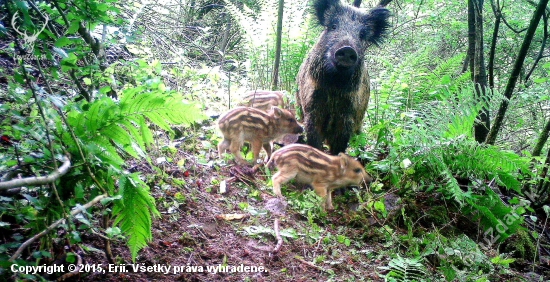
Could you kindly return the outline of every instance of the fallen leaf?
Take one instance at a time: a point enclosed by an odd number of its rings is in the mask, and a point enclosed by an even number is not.
[[[249,216],[248,214],[220,214],[216,216],[216,218],[222,220],[222,219],[227,221],[234,220],[238,220],[246,218],[250,217]]]

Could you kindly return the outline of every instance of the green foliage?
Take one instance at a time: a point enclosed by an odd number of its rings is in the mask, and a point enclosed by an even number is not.
[[[376,123],[370,128],[370,134],[375,135],[376,142],[371,153],[387,154],[387,158],[369,165],[382,173],[392,184],[402,188],[401,194],[406,195],[408,191],[421,190],[442,193],[445,197],[453,199],[463,211],[479,217],[485,229],[496,228],[499,223],[506,222],[507,229],[499,238],[500,242],[518,230],[521,218],[510,219],[510,214],[522,212],[503,205],[500,199],[491,190],[487,183],[494,183],[506,189],[521,193],[522,179],[532,175],[529,159],[498,147],[480,144],[473,140],[472,130],[477,114],[482,107],[492,105],[484,101],[476,102],[473,98],[473,89],[464,79],[464,75],[451,79],[452,71],[460,65],[460,57],[454,57],[446,61],[439,61],[429,68],[426,54],[409,55],[404,63],[390,72],[388,82],[384,81],[375,101],[381,101],[373,109]],[[369,134],[354,137],[350,146],[357,148],[351,153],[369,158],[369,154],[362,153],[361,148],[367,147]],[[416,76],[412,79],[408,74],[415,74],[423,68],[433,69],[430,75]],[[397,93],[392,87],[396,85],[403,85]]]
[[[385,281],[405,282],[412,281],[425,281],[426,276],[426,272],[425,268],[419,259],[403,258],[399,256],[393,259],[389,262],[387,267],[381,267],[382,269],[389,270],[389,273],[385,275]]]
[[[92,155],[96,155],[104,161],[109,160],[117,167],[123,164],[123,158],[118,154],[117,149],[122,151],[135,158],[145,157],[144,150],[153,143],[153,134],[147,125],[149,121],[166,131],[173,132],[169,125],[178,124],[189,125],[205,118],[195,104],[183,103],[183,96],[174,92],[168,92],[157,89],[152,90],[143,86],[124,89],[121,95],[119,104],[108,97],[98,98],[91,103],[85,103],[74,109],[68,114],[68,123],[75,131],[76,136],[86,141]],[[65,142],[70,142],[71,138],[65,133]]]
[[[61,3],[57,6],[42,3],[40,9],[50,19],[58,19],[55,26],[67,29],[60,35],[55,31],[45,29],[33,46],[25,46],[38,60],[14,56],[17,47],[13,43],[1,56],[15,57],[15,62],[25,68],[17,67],[1,73],[8,79],[8,89],[0,91],[2,102],[0,115],[7,118],[0,120],[0,129],[12,142],[0,159],[0,169],[25,177],[49,174],[54,169],[53,161],[59,161],[63,155],[70,156],[71,170],[52,185],[37,188],[29,187],[25,201],[4,201],[0,214],[13,213],[15,220],[0,224],[0,228],[24,225],[29,237],[45,229],[48,225],[64,216],[71,207],[87,202],[97,195],[106,193],[114,199],[112,213],[121,230],[114,233],[112,228],[107,231],[115,239],[121,231],[126,237],[134,261],[140,249],[151,240],[152,219],[160,215],[147,185],[139,173],[127,173],[128,160],[135,159],[151,162],[147,152],[151,148],[159,131],[155,127],[173,134],[172,127],[178,125],[188,126],[206,118],[192,96],[185,96],[168,88],[160,76],[163,71],[160,63],[141,60],[114,63],[107,67],[104,47],[85,41],[91,29],[99,24],[124,24],[124,19],[115,15],[120,11],[118,2],[77,1],[70,6]],[[78,243],[82,240],[80,233],[99,225],[90,213],[76,217],[81,227],[77,230],[72,222],[63,226],[71,242]],[[24,21],[17,24],[30,32],[41,22],[32,22],[42,18],[24,5],[11,6],[12,2],[1,9],[7,9],[12,15],[16,10]],[[11,234],[10,246],[3,246],[2,261],[23,241],[22,235]],[[53,248],[50,238],[45,237],[43,248]],[[53,49],[40,47],[54,45]],[[108,46],[112,43],[107,40],[104,45]]]
[[[119,181],[119,193],[122,197],[121,200],[116,202],[113,212],[115,216],[115,220],[114,224],[118,224],[123,232],[128,236],[128,244],[134,263],[138,253],[152,238],[151,228],[152,222],[152,217],[160,217],[160,213],[157,211],[153,197],[149,193],[148,185],[139,179],[139,174],[135,173],[122,176]]]
[[[465,55],[459,54],[447,59],[433,58],[433,47],[428,47],[405,57],[403,61],[396,65],[392,65],[389,61],[382,58],[375,58],[382,66],[384,70],[376,80],[382,81],[377,99],[389,106],[394,106],[410,110],[416,108],[420,108],[419,104],[442,100],[444,101],[449,92],[459,92],[466,84],[469,80],[469,73],[459,74],[458,70],[464,58]]]
[[[270,0],[266,1],[260,1],[259,11],[254,11],[245,4],[240,8],[228,0],[224,0],[227,9],[241,27],[241,31],[246,42],[246,65],[251,84],[250,89],[269,89],[271,85],[275,52],[275,46],[276,14],[272,11],[277,11],[277,1]],[[320,32],[315,28],[310,27],[307,21],[309,15],[306,9],[308,1],[286,1],[284,5],[282,46],[281,65],[279,72],[280,80],[280,88],[294,94],[296,87],[296,75],[303,60],[316,39],[316,35]]]
[[[452,238],[448,238],[440,234],[432,233],[426,235],[420,243],[422,246],[421,256],[426,258],[430,261],[434,263],[437,268],[444,274],[446,281],[480,281],[476,279],[489,278],[489,275],[493,274],[495,267],[484,253],[480,249],[477,243],[464,235],[459,236]]]
[[[70,155],[72,166],[70,171],[53,185],[26,188],[20,198],[0,197],[0,229],[8,242],[0,246],[0,265],[7,269],[6,260],[26,238],[38,233],[71,209],[103,193],[110,194],[103,213],[114,215],[115,226],[100,230],[114,241],[126,237],[133,260],[152,238],[151,225],[158,212],[149,187],[155,185],[138,173],[127,172],[136,159],[153,165],[148,153],[163,130],[173,136],[172,126],[192,124],[205,118],[198,106],[217,114],[229,107],[234,89],[269,88],[272,77],[276,1],[224,1],[225,7],[205,0],[155,5],[155,9],[145,9],[148,5],[120,3],[114,0],[101,1],[75,0],[69,5],[62,2],[38,2],[38,9],[52,21],[34,44],[21,46],[10,41],[0,52],[0,63],[9,58],[9,67],[0,69],[0,80],[7,80],[8,88],[0,88],[0,131],[11,138],[16,145],[5,145],[0,156],[0,171],[24,177],[49,174],[64,155]],[[548,101],[548,64],[534,71],[531,80],[522,74],[503,135],[511,137],[497,146],[480,145],[472,139],[472,128],[479,110],[485,105],[494,110],[521,38],[508,28],[500,29],[497,51],[493,100],[475,102],[469,72],[461,72],[465,58],[466,12],[462,2],[404,1],[392,6],[394,29],[387,43],[381,49],[369,48],[367,59],[373,87],[367,130],[353,138],[350,154],[370,160],[368,171],[378,175],[369,192],[358,196],[362,208],[384,220],[392,215],[382,198],[377,195],[387,188],[396,188],[405,201],[419,190],[443,195],[453,207],[482,225],[482,243],[500,242],[516,232],[509,253],[518,252],[521,258],[529,259],[536,255],[536,246],[521,227],[525,206],[509,206],[499,198],[498,189],[521,195],[525,179],[533,178],[533,171],[540,171],[544,165],[531,166],[519,152],[528,147],[547,119]],[[491,260],[466,236],[446,237],[416,229],[403,210],[402,215],[408,225],[408,238],[396,243],[395,235],[401,230],[385,222],[379,228],[388,242],[407,245],[407,259],[399,256],[388,263],[386,281],[420,281],[429,278],[424,263],[440,271],[448,281],[488,281],[492,271],[508,267],[512,260],[500,255]],[[304,193],[284,191],[290,206],[307,219],[305,231],[282,230],[282,236],[299,240],[303,233],[308,244],[343,245],[352,252],[360,244],[355,231],[330,235],[336,224],[331,220],[349,217],[347,213],[326,214],[320,207],[320,200],[311,190]],[[307,1],[286,1],[280,87],[293,94],[298,69],[319,32],[306,14]],[[79,244],[85,232],[100,225],[93,208],[59,227],[67,232],[49,233],[37,250],[30,250],[19,263],[26,266],[51,260],[59,238]],[[0,10],[8,21],[16,10],[21,15],[20,28],[31,33],[39,30],[41,17],[34,8],[21,1],[8,1]],[[513,2],[503,10],[510,25],[520,29],[527,25],[532,6]],[[204,145],[198,164],[207,163],[214,136],[206,141],[186,140],[180,150]],[[449,206],[437,206],[427,214],[433,224],[447,224],[452,217],[445,214]],[[257,223],[243,230],[259,238],[274,231]],[[338,257],[338,248],[332,248],[332,253],[320,253],[312,261],[327,264]],[[197,199],[178,190],[174,195],[175,200],[184,204]],[[255,189],[240,192],[253,200],[261,200],[261,192]],[[0,26],[0,38],[14,38],[11,29]],[[253,215],[262,213],[247,204],[239,207]],[[220,184],[220,179],[212,178],[206,192]],[[234,61],[238,71],[227,70],[228,59]],[[544,35],[540,29],[532,42],[541,42]],[[492,24],[492,13],[486,13],[485,25]],[[76,254],[68,252],[66,261],[75,262]],[[86,36],[100,38],[103,48]],[[16,56],[26,52],[39,60]],[[15,279],[37,279],[37,276],[19,276]],[[492,30],[485,27],[486,39]],[[172,10],[185,11],[174,16]],[[173,183],[186,184],[185,179]],[[516,197],[510,204],[519,204]],[[535,61],[528,57],[529,66]]]

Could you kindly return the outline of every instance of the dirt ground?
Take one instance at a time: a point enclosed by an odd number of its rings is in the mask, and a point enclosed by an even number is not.
[[[157,266],[157,269],[134,271],[129,250],[122,240],[115,243],[112,250],[118,264],[127,264],[123,273],[120,268],[113,272],[95,273],[77,278],[86,281],[98,280],[105,281],[384,281],[379,275],[386,272],[378,267],[387,265],[389,257],[379,254],[391,247],[368,239],[368,227],[359,225],[352,227],[346,226],[355,212],[343,206],[315,223],[319,230],[313,234],[308,234],[309,223],[307,217],[273,196],[271,187],[267,185],[265,173],[261,170],[254,172],[251,167],[237,166],[233,164],[217,166],[217,155],[214,149],[203,153],[202,161],[195,155],[179,149],[176,158],[185,159],[185,164],[182,168],[173,162],[160,165],[166,173],[164,185],[151,185],[152,192],[162,217],[154,221],[153,241],[139,253],[136,263],[141,266]],[[90,252],[84,256],[85,264],[101,264],[106,269],[109,264],[103,252]],[[283,236],[282,246],[278,252],[271,252],[278,242],[273,231],[275,218],[279,220],[281,233],[286,230],[294,236]],[[85,239],[96,249],[104,249],[102,239],[93,236]],[[132,169],[152,173],[152,169],[145,164],[135,164]],[[170,179],[184,180],[185,184],[181,185],[170,183]],[[222,180],[226,182],[226,193],[219,192]],[[334,240],[338,235],[350,238],[339,243]],[[169,274],[162,273],[158,266],[170,267]],[[244,216],[239,219],[229,220],[223,215]],[[214,271],[207,267],[218,267],[218,272]],[[242,205],[248,206],[248,210],[243,212]],[[260,232],[263,228],[268,228],[266,232]]]
[[[366,215],[366,209],[360,209],[355,190],[348,190],[342,195],[334,197],[336,211],[325,213],[320,209],[320,201],[309,188],[291,184],[282,190],[286,200],[277,199],[272,192],[268,172],[262,167],[256,170],[251,167],[235,165],[232,161],[220,160],[211,140],[211,129],[190,133],[165,147],[159,139],[159,149],[150,153],[161,173],[146,162],[128,162],[128,172],[140,171],[149,185],[161,216],[153,221],[153,241],[140,251],[134,265],[124,239],[113,241],[111,248],[114,262],[110,263],[107,258],[105,241],[95,233],[84,231],[80,233],[82,241],[77,251],[86,265],[100,265],[104,271],[87,271],[67,279],[67,281],[383,281],[390,260],[406,248],[398,238],[407,236],[407,230],[374,215]],[[524,275],[510,268],[507,272],[496,274],[497,281],[544,281],[542,276],[523,269]],[[444,281],[443,275],[427,261],[423,261],[426,268],[425,281]],[[396,196],[386,197],[386,209],[402,212]],[[420,192],[416,199],[419,211],[429,203]],[[276,220],[282,241],[278,240],[274,233]],[[382,226],[388,226],[394,230],[382,231]],[[278,243],[282,243],[278,251],[274,251]],[[45,277],[54,281],[57,277]],[[430,222],[423,226],[434,225]]]
[[[195,152],[186,152],[183,145],[175,143],[180,147],[173,157],[173,162],[160,164],[165,174],[164,178],[151,179],[151,189],[162,217],[154,221],[153,241],[139,253],[136,263],[140,266],[158,266],[147,270],[134,271],[129,251],[123,241],[114,242],[113,252],[117,264],[126,264],[124,270],[92,274],[73,278],[85,281],[99,280],[104,281],[383,281],[391,254],[396,253],[399,247],[379,236],[373,236],[373,230],[381,226],[377,219],[359,216],[354,209],[353,197],[334,197],[337,210],[322,217],[308,216],[295,202],[278,200],[274,197],[263,170],[254,171],[249,167],[221,164],[216,151],[202,143]],[[84,257],[86,264],[110,265],[103,252],[88,252]],[[500,276],[503,281],[537,281],[542,277],[535,274],[532,279],[518,279],[524,275],[511,271]],[[283,237],[282,246],[278,252],[272,252],[278,242],[273,232],[275,219],[279,220],[281,233],[292,234]],[[93,236],[84,240],[98,249],[104,249],[102,240]],[[152,174],[153,170],[146,164],[136,164],[130,169]],[[291,185],[283,194],[294,188],[299,193],[307,192]],[[426,281],[440,280],[444,277],[426,277]],[[226,193],[219,193],[225,180]],[[406,230],[394,230],[398,233],[406,234]]]

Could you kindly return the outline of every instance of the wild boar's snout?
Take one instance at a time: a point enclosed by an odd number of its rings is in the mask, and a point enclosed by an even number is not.
[[[334,57],[334,62],[336,66],[341,67],[348,68],[353,66],[357,63],[358,59],[358,55],[356,51],[352,47],[348,46],[344,46],[336,51]]]
[[[363,179],[366,185],[367,183],[367,185],[370,184],[373,180],[373,179],[368,173],[364,172]]]

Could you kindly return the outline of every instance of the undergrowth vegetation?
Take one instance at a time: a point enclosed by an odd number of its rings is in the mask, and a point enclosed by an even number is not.
[[[0,174],[0,277],[8,279],[53,279],[34,274],[10,273],[10,265],[49,265],[59,260],[75,264],[93,250],[86,244],[91,237],[104,239],[104,255],[110,263],[139,262],[144,249],[154,238],[154,223],[167,217],[173,223],[214,202],[216,209],[247,214],[246,218],[230,226],[238,236],[268,243],[277,233],[265,220],[276,216],[262,204],[271,195],[271,172],[266,168],[252,173],[235,167],[231,156],[219,160],[215,147],[221,139],[214,119],[237,103],[246,89],[269,89],[273,75],[276,1],[206,1],[126,4],[118,1],[77,1],[70,2],[7,1],[0,9],[7,17],[0,19],[0,133],[1,137]],[[365,280],[406,281],[500,281],[526,272],[535,273],[531,281],[541,281],[550,271],[540,262],[548,249],[546,219],[548,215],[548,146],[543,139],[550,106],[549,63],[536,66],[537,57],[527,58],[534,72],[524,75],[510,104],[508,117],[495,145],[476,142],[473,129],[481,110],[488,109],[493,116],[503,100],[509,100],[501,94],[521,38],[508,29],[499,31],[506,42],[497,47],[496,83],[488,96],[478,100],[470,73],[463,67],[466,57],[467,15],[462,3],[430,1],[404,1],[394,6],[393,31],[381,48],[370,48],[366,60],[372,82],[371,98],[363,132],[353,137],[347,152],[362,161],[374,180],[366,189],[348,189],[334,199],[338,211],[323,211],[320,198],[310,189],[297,189],[295,182],[282,187],[290,214],[283,218],[287,226],[279,231],[290,255],[321,274],[322,279],[342,281],[370,275]],[[286,90],[292,108],[298,69],[322,29],[309,17],[309,1],[286,1],[279,89]],[[205,246],[190,234],[200,225],[190,224],[178,240],[185,255]],[[515,26],[527,26],[526,7],[515,6],[507,11]],[[129,249],[129,258],[112,253],[111,245],[124,242]],[[42,23],[45,27],[34,42],[25,42],[16,29],[31,33],[40,31]],[[288,279],[294,278],[287,267],[273,270]],[[306,258],[299,250],[314,246],[318,250]],[[535,35],[540,42],[549,38],[542,30]],[[227,185],[233,193],[225,196],[220,190]],[[493,15],[487,16],[485,25],[492,24]],[[9,25],[17,13],[16,28]],[[191,181],[189,173],[199,175]],[[376,5],[368,1],[363,7]]]

